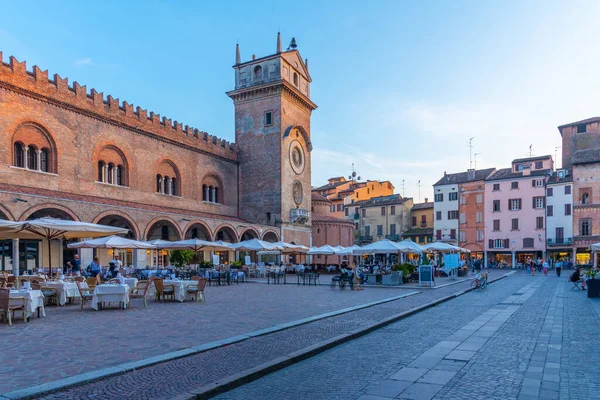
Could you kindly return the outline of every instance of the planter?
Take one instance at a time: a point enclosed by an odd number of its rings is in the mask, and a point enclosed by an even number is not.
[[[588,297],[591,298],[600,297],[600,279],[590,279],[588,280],[587,281],[587,285]]]

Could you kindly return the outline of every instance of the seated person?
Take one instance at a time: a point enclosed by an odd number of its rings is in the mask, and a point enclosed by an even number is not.
[[[582,277],[581,276],[581,269],[579,266],[569,277],[569,281],[572,282],[581,282],[582,284],[582,290],[585,290],[586,286],[586,282],[584,278]]]

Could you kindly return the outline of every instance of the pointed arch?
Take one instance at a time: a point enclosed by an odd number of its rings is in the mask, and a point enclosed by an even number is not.
[[[300,125],[290,125],[285,131],[283,137],[284,139],[290,136],[293,130],[295,129],[301,134],[305,141],[307,150],[311,152],[313,147],[310,139],[310,135],[308,133],[305,128]]]

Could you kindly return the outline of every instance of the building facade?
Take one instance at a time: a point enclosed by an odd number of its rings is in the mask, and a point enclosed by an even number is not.
[[[495,172],[485,180],[485,250],[484,257],[486,265],[495,264],[513,267],[519,266],[529,259],[545,258],[546,241],[545,216],[546,212],[545,195],[545,185],[553,169],[553,161],[550,155],[513,160],[511,168],[501,169]]]
[[[546,184],[546,238],[547,256],[555,262],[559,260],[572,260],[573,234],[573,179],[572,172],[568,169],[559,169],[552,174]]]
[[[330,207],[332,203],[329,199],[315,192],[312,192],[312,206],[311,210],[312,224],[312,245],[319,247],[327,244],[333,246],[340,245],[344,247],[352,246],[354,243],[354,223],[341,218],[337,218],[330,215]],[[317,264],[328,263],[341,263],[341,257],[337,256],[318,256],[312,256],[312,261]]]
[[[236,143],[230,143],[207,133],[112,97],[55,75],[51,77],[35,65],[29,72],[25,63],[13,58],[0,64],[0,200],[0,218],[19,221],[46,216],[125,227],[130,230],[129,236],[140,240],[197,238],[233,242],[255,237],[271,241],[284,240],[311,245],[310,196],[310,115],[316,107],[310,99],[310,77],[306,64],[296,49],[282,53],[279,38],[276,53],[270,56],[242,63],[237,49],[235,69],[235,89],[227,94],[234,100],[235,111]],[[48,246],[38,241],[4,241],[1,246],[2,268],[11,269],[12,259],[19,259],[20,270],[48,265]],[[144,267],[150,263],[145,250],[124,255],[128,264]],[[54,245],[52,265],[61,265],[70,254],[58,240]],[[91,253],[83,252],[82,259],[85,266],[91,257]],[[231,252],[224,255],[225,261],[234,257]]]
[[[558,127],[562,137],[563,167],[572,169],[573,191],[573,261],[578,264],[589,264],[598,265],[598,256],[593,258],[588,245],[600,242],[600,118],[596,117],[564,125]]]
[[[410,228],[402,233],[402,239],[409,239],[421,245],[433,242],[434,214],[434,202],[428,202],[428,198],[425,198],[425,202],[414,204],[411,210],[411,221]]]
[[[398,194],[395,195],[378,197],[356,203],[351,207],[356,207],[359,215],[358,244],[364,244],[385,239],[399,241],[403,232],[410,229],[411,217],[411,210],[413,206],[413,202],[412,198],[404,198]]]
[[[458,245],[458,226],[459,216],[458,193],[458,184],[450,181],[448,174],[444,173],[444,177],[434,185],[434,237],[436,241],[443,241],[454,245]]]

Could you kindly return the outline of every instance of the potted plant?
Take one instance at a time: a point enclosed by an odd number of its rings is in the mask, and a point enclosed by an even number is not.
[[[592,298],[595,297],[600,297],[600,279],[595,279],[598,273],[598,269],[591,268],[584,273],[588,276],[587,283],[588,297]]]
[[[189,265],[195,254],[195,252],[191,250],[173,250],[170,255],[169,260],[171,264],[179,268],[184,266]]]

